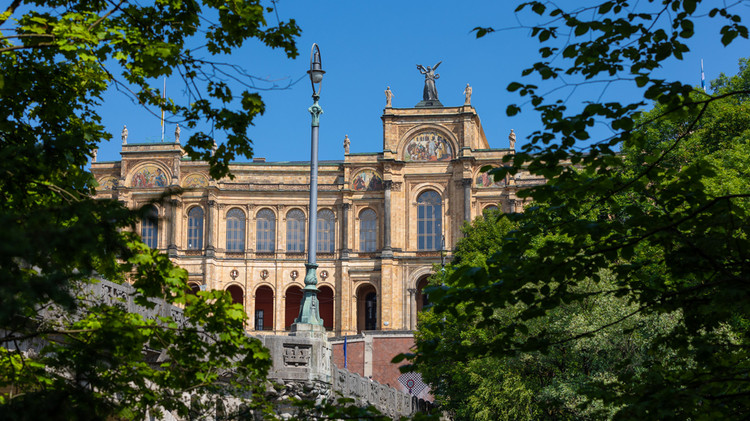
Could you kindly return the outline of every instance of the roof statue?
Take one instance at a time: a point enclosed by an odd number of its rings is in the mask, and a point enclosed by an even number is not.
[[[389,85],[385,91],[386,101],[386,108],[391,108],[392,106],[392,98],[395,96],[390,89]]]
[[[425,75],[425,83],[423,91],[423,100],[415,106],[417,107],[442,107],[442,105],[438,99],[438,95],[435,82],[440,76],[434,72],[442,62],[442,60],[433,66],[427,66],[426,68],[422,65],[418,64],[417,67],[421,74]]]
[[[179,124],[177,124],[175,130],[175,143],[180,143],[180,138],[181,130]]]
[[[349,154],[350,152],[350,140],[348,136],[349,135],[345,135],[344,143],[343,143],[345,154]]]
[[[464,90],[465,97],[465,101],[464,105],[471,105],[471,102],[472,88],[468,82],[466,85],[466,87]]]
[[[510,149],[515,150],[516,136],[516,135],[513,129],[511,129],[511,131],[509,135],[509,145]]]
[[[123,128],[122,133],[121,131],[122,144],[125,145],[127,144],[128,131],[126,125],[124,125]]]

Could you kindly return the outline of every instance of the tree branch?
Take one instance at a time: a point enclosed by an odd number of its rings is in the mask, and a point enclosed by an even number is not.
[[[2,15],[0,15],[0,26],[2,26],[7,20],[15,11],[21,3],[21,0],[13,0],[13,1]]]

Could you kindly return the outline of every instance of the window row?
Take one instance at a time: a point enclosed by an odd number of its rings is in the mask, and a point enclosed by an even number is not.
[[[269,209],[261,209],[256,216],[256,251],[260,253],[270,253],[275,251],[276,225],[276,215]],[[306,219],[304,213],[298,209],[292,209],[287,213],[286,224],[286,251],[292,253],[303,253],[305,249],[305,236]],[[243,252],[245,248],[245,212],[236,207],[227,212],[226,221],[226,251],[231,252]],[[322,253],[335,253],[335,215],[330,209],[322,209],[317,214],[317,250]],[[360,252],[374,252],[377,248],[377,215],[373,209],[365,209],[360,214]],[[204,210],[196,205],[188,211],[187,250],[199,250],[203,249]],[[158,215],[155,206],[149,206],[144,214],[141,225],[141,235],[143,240],[150,248],[158,247]]]
[[[444,246],[443,241],[442,214],[442,196],[435,191],[429,190],[420,194],[417,199],[417,249],[421,251],[441,250]],[[266,207],[256,214],[256,251],[260,253],[270,253],[275,251],[276,225],[276,214]],[[305,231],[306,219],[304,213],[298,209],[292,209],[286,215],[286,251],[292,253],[303,253],[305,249]],[[240,209],[234,208],[227,212],[226,223],[226,251],[231,252],[243,252],[245,248],[245,232],[246,214]],[[322,253],[335,253],[335,215],[330,209],[321,209],[317,216],[317,250]],[[360,213],[359,248],[361,252],[375,252],[377,248],[378,220],[375,211],[368,208]],[[203,250],[204,212],[200,206],[193,206],[188,212],[187,250]],[[141,227],[141,237],[148,246],[156,249],[158,236],[157,210],[151,205],[144,214]]]

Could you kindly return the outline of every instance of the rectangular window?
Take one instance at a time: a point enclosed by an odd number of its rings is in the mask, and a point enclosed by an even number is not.
[[[255,330],[260,331],[262,331],[264,326],[264,311],[262,310],[256,310],[255,315]]]
[[[157,222],[150,218],[144,218],[142,221],[142,229],[141,235],[142,239],[147,246],[153,249],[157,248],[158,243],[157,238]]]
[[[275,232],[275,221],[268,219],[257,219],[256,239],[257,241],[256,247],[258,252],[265,253],[269,253],[274,251],[275,244],[274,240]]]

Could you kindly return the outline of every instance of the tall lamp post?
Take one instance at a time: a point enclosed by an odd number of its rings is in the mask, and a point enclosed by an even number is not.
[[[293,327],[294,331],[304,330],[309,331],[321,330],[323,322],[319,314],[319,304],[317,296],[317,287],[316,270],[318,266],[316,262],[317,236],[317,213],[318,165],[319,116],[324,112],[318,103],[324,71],[322,69],[320,51],[318,45],[314,43],[311,50],[310,70],[307,72],[310,76],[313,93],[312,97],[314,101],[313,105],[308,109],[312,117],[311,132],[311,156],[308,240],[308,260],[306,264],[306,275],[304,281],[305,285],[299,315]],[[314,325],[309,327],[303,327],[299,324]]]

